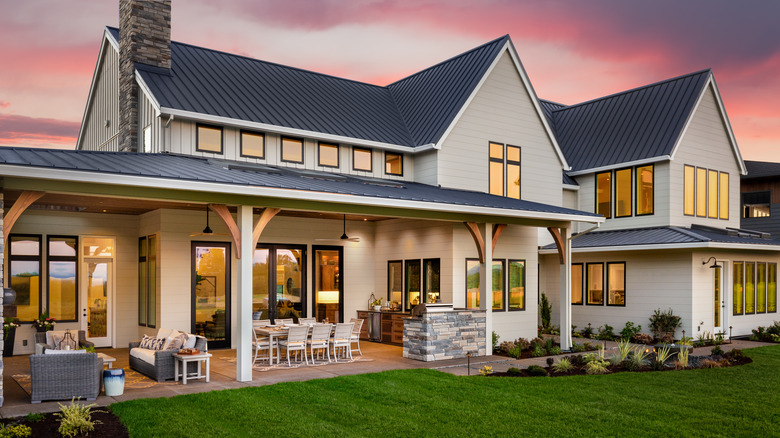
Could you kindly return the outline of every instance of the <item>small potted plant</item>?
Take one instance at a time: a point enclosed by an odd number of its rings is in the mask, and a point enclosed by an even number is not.
[[[56,323],[54,318],[49,317],[47,312],[45,312],[40,315],[38,319],[34,320],[32,325],[36,330],[38,332],[44,332],[48,331],[53,330],[55,323]]]
[[[375,311],[381,311],[381,308],[382,298],[380,298],[373,301],[372,304]]]

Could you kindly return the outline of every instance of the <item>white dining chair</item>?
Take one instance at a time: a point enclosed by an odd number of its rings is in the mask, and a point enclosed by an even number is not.
[[[254,329],[252,330],[253,336],[253,342],[252,347],[254,352],[253,365],[259,360],[268,360],[269,364],[272,363],[273,355],[273,349],[277,347],[275,341],[272,343],[269,337],[258,335]],[[264,355],[260,354],[265,351]]]
[[[291,318],[288,318],[284,319],[276,319],[276,324],[279,325],[279,324],[284,325],[290,325],[294,324],[294,320]]]
[[[316,319],[312,317],[313,318],[299,318],[299,324],[311,324],[316,323]]]
[[[352,352],[357,351],[362,357],[362,352],[360,349],[360,339],[361,331],[364,320],[356,318],[351,318],[350,322],[354,323],[354,325],[350,341],[351,344],[356,344],[357,349],[351,349]]]
[[[323,349],[329,363],[331,362],[330,355],[329,343],[332,326],[328,324],[316,324],[311,327],[311,335],[308,343],[313,365],[318,354],[315,354],[315,350],[317,350],[320,358],[324,357],[323,354]]]
[[[333,332],[333,336],[330,342],[335,361],[338,362],[339,352],[340,350],[345,357],[352,360],[351,348],[351,336],[354,325],[354,323],[337,323]]]
[[[309,328],[306,324],[301,326],[293,326],[289,328],[287,339],[279,340],[277,348],[277,354],[281,359],[281,348],[285,348],[288,365],[288,367],[291,366],[290,357],[290,351],[302,351],[303,353],[306,364],[308,365],[307,346],[307,341]]]

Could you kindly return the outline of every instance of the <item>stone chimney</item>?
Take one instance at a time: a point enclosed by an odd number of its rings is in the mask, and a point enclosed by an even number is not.
[[[120,116],[119,151],[138,151],[138,112],[139,88],[136,82],[134,64],[139,63],[169,69],[171,65],[170,32],[171,10],[171,1],[129,0],[119,0],[120,25],[119,30],[119,55],[120,59],[119,76],[119,110]]]

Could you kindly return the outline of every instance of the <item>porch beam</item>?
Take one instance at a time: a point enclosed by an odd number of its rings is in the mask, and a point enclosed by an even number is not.
[[[558,251],[559,259],[559,264],[564,264],[566,259],[567,252],[564,246],[564,241],[561,235],[561,229],[554,227],[547,227],[548,232],[550,233],[556,245]]]
[[[252,234],[252,249],[256,248],[260,237],[265,228],[272,218],[281,211],[279,208],[265,208],[262,212],[257,222],[254,226]]]
[[[231,235],[234,246],[234,251],[236,258],[240,259],[242,254],[241,249],[241,238],[238,226],[227,206],[223,204],[208,204],[208,207],[219,216],[227,227]]]
[[[12,228],[23,212],[31,205],[45,195],[45,192],[37,191],[23,191],[3,219],[3,235],[4,241],[7,245],[9,235]]]
[[[237,302],[235,339],[236,355],[236,380],[241,382],[252,381],[252,319],[252,265],[253,247],[251,243],[252,236],[253,210],[252,206],[239,205],[237,213],[239,234],[241,241],[241,256],[238,261],[237,284],[238,291]]]
[[[506,228],[508,224],[495,224],[493,225],[492,234],[492,251],[494,252],[499,238],[502,233]]]
[[[479,229],[479,224],[472,222],[464,222],[464,224],[472,236],[473,239],[477,248],[480,264],[485,264],[485,241]]]

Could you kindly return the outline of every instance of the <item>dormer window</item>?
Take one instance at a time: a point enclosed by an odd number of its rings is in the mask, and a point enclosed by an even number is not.
[[[221,127],[217,126],[198,124],[197,126],[196,141],[196,150],[200,152],[221,153],[223,152],[222,145],[223,132]]]
[[[318,165],[322,167],[328,167],[339,168],[339,146],[335,144],[321,143],[320,142],[318,146]]]
[[[387,152],[385,154],[385,173],[390,175],[403,176],[403,155],[399,154]]]
[[[303,140],[294,138],[282,137],[281,154],[281,158],[283,162],[288,162],[301,164],[304,162],[303,155]]]
[[[353,170],[365,171],[372,172],[372,151],[368,149],[353,147]]]
[[[246,157],[263,159],[264,157],[265,146],[264,141],[264,135],[260,133],[244,131],[241,131],[241,145],[240,143],[241,151],[241,156]]]

